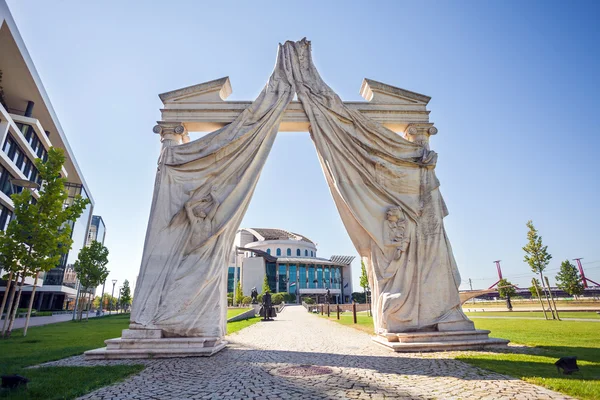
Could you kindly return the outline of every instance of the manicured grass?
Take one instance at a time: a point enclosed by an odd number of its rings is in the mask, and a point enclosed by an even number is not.
[[[118,381],[142,370],[143,366],[136,365],[128,366],[92,367],[54,367],[27,369],[25,367],[56,360],[79,354],[87,350],[104,346],[104,340],[120,336],[121,330],[127,328],[129,321],[129,314],[95,318],[85,322],[66,322],[29,328],[27,337],[23,337],[21,328],[14,331],[11,339],[0,340],[0,374],[20,374],[30,379],[27,391],[0,391],[0,397],[39,399],[68,399],[75,398],[96,389]]]
[[[227,310],[227,319],[231,318],[238,315],[250,310],[250,308],[231,308]]]
[[[582,399],[600,399],[600,323],[596,322],[505,319],[475,319],[474,323],[478,329],[487,329],[491,331],[490,336],[508,339],[513,343],[532,347],[529,354],[518,353],[513,348],[503,352],[474,352],[462,353],[457,359],[479,367],[511,376]],[[340,320],[336,320],[336,314],[331,314],[329,320],[373,334],[372,318],[362,314],[357,315],[357,324],[353,324],[352,313],[340,314]],[[564,356],[577,356],[580,372],[569,375],[558,374],[554,362]],[[565,318],[573,314],[581,318],[588,313],[565,313],[560,314]],[[486,316],[512,314],[516,313],[496,313],[486,312],[481,314]]]
[[[27,336],[23,338],[21,329],[14,330],[10,339],[0,341],[0,373],[6,373],[11,369],[34,365],[45,362],[56,360],[83,353],[84,351],[105,346],[103,340],[119,337],[122,330],[127,328],[129,321],[129,314],[93,318],[88,321],[76,322],[70,321],[29,328]]]
[[[129,376],[139,372],[145,368],[141,365],[121,365],[119,366],[75,367],[52,367],[28,369],[16,372],[30,379],[26,390],[0,390],[0,398],[21,399],[73,399],[97,389],[125,379]]]
[[[80,354],[87,350],[104,346],[104,340],[119,337],[122,330],[127,328],[129,321],[129,314],[93,318],[86,322],[65,322],[29,328],[27,337],[23,337],[20,329],[14,330],[11,339],[0,340],[0,374],[19,374],[30,379],[26,390],[12,391],[0,390],[0,398],[29,399],[70,399],[78,397],[99,388],[116,382],[143,370],[143,365],[83,367],[60,367],[26,368],[27,367]],[[227,324],[228,333],[236,332],[259,321],[259,317]],[[239,314],[247,309],[228,310],[228,317]]]
[[[358,323],[354,324],[353,317],[353,313],[340,313],[340,320],[337,320],[337,313],[330,313],[329,320],[339,323],[343,325],[347,325],[370,334],[374,333],[373,319],[365,313],[357,313],[357,322]],[[326,313],[322,317],[327,319]],[[320,314],[317,315],[321,316]]]
[[[527,311],[518,312],[512,311],[514,312],[491,311],[493,312],[465,312],[466,315],[476,317],[480,316],[489,317],[500,316],[504,317],[525,318],[544,318],[543,312],[525,312]],[[596,319],[600,319],[600,315],[595,312],[559,312],[559,318],[573,318]],[[551,318],[552,314],[548,312],[548,317]]]
[[[227,323],[227,333],[228,335],[239,331],[249,326],[259,322],[260,318],[258,317],[254,317],[249,319]]]
[[[523,321],[507,319],[474,319],[477,328],[491,330],[491,336],[509,339],[514,343],[535,347],[531,354],[519,354],[508,352],[487,353],[473,352],[457,357],[461,360],[476,366],[515,377],[582,399],[600,399],[600,343],[598,334],[600,327],[597,322],[531,320]],[[558,374],[554,362],[562,356],[577,356],[580,372],[569,376]]]

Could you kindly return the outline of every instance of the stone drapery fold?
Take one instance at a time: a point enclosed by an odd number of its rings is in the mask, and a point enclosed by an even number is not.
[[[347,108],[336,94],[323,82],[312,61],[310,42],[304,40],[280,45],[275,69],[266,86],[254,103],[229,125],[189,144],[164,146],[160,158],[151,213],[131,317],[132,327],[162,330],[166,336],[198,336],[223,337],[226,332],[226,295],[227,269],[234,239],[276,135],[284,111],[296,92],[310,121],[311,133],[330,190],[350,237],[367,266],[372,293],[375,328],[377,332],[399,332],[436,328],[439,323],[468,321],[460,309],[458,290],[460,277],[442,221],[447,213],[434,171],[437,154],[411,142],[355,111]]]

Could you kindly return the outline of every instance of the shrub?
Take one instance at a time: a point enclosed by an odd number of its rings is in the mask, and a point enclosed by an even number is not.
[[[33,312],[35,310],[32,310],[32,316],[38,317],[47,316],[51,316],[54,314],[50,311],[38,312],[37,311],[34,315]]]
[[[258,294],[257,299],[258,303],[262,303],[263,295],[264,294]]]
[[[303,299],[303,302],[310,305],[310,304],[314,304],[315,303],[314,299],[311,298],[311,297],[307,297]]]
[[[250,304],[252,302],[252,298],[249,296],[244,296],[242,300],[242,304]]]
[[[272,296],[272,304],[276,305],[280,304],[284,301],[284,297],[283,293],[277,293],[273,295]]]

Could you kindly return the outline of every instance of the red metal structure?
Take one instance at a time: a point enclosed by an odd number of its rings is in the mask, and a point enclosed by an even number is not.
[[[573,260],[577,261],[578,267],[581,277],[584,287],[584,288],[588,288],[588,281],[596,285],[596,286],[600,286],[598,283],[586,277],[583,269],[582,264],[580,260],[584,258],[578,258]]]
[[[500,263],[501,260],[497,260],[493,262],[496,264],[498,276],[498,281],[497,281],[492,285],[487,289],[491,289],[494,287],[503,279],[502,274]]]

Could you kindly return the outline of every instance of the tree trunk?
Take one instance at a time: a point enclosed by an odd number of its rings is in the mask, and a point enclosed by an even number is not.
[[[5,288],[1,307],[0,308],[0,318],[4,312],[5,306],[6,306],[6,302],[9,296],[9,293],[11,288],[13,272],[10,272],[8,277],[7,284],[6,288]]]
[[[26,275],[26,271],[23,271],[21,275],[21,281],[19,285],[18,293],[16,297],[15,303],[13,306],[13,308],[7,331],[6,332],[6,338],[10,338],[12,332],[12,328],[14,324],[14,322],[19,304]]]
[[[540,276],[541,280],[542,290],[544,294],[546,299],[552,315],[552,319],[556,319],[556,317],[548,296],[548,292],[546,290],[546,286],[544,282],[544,277],[542,272],[540,270]]]
[[[39,272],[37,272],[35,277],[34,284],[33,286],[31,295],[28,308],[28,311],[25,324],[23,334],[23,336],[26,336],[32,310],[37,283],[38,282]]]
[[[560,319],[557,307],[550,289],[549,290],[550,297],[552,301],[552,302],[556,315],[557,320],[561,321],[560,320]],[[549,289],[550,287],[549,281],[547,277],[545,277],[545,281],[548,287]]]
[[[540,303],[546,320],[548,320],[547,312],[546,311],[543,302],[541,298],[541,294],[540,293],[536,282],[534,277],[532,280],[532,283],[535,289]]]
[[[87,307],[86,318],[86,322],[89,321],[89,312],[91,304],[91,293],[88,293],[87,300]]]
[[[6,331],[7,325],[10,318],[11,313],[14,301],[15,292],[17,283],[19,278],[19,274],[18,272],[15,276],[15,280],[11,287],[8,303],[8,307],[7,308],[2,330],[2,334],[3,338]]]

